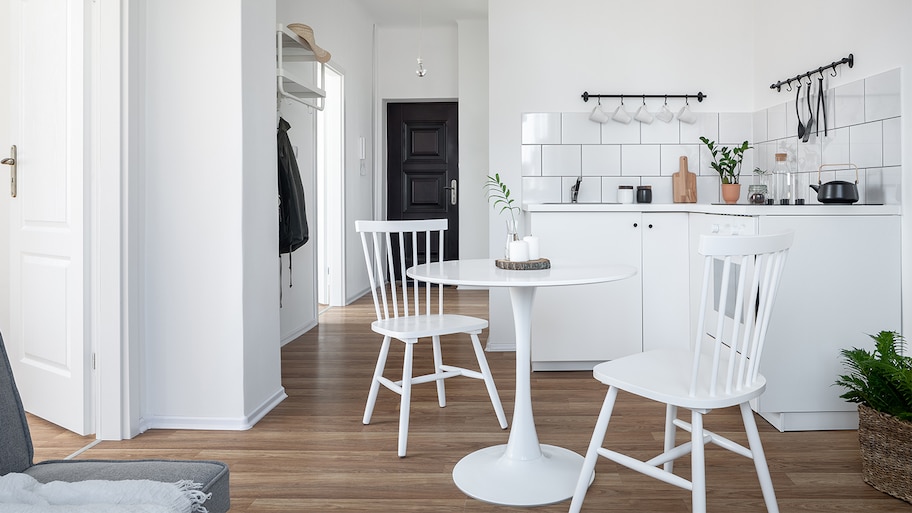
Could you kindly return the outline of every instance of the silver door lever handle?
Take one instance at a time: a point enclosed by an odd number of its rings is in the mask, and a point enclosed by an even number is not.
[[[458,197],[457,190],[457,180],[452,179],[449,187],[445,187],[442,189],[450,191],[450,201],[451,205],[456,205]]]
[[[8,165],[11,167],[10,172],[10,189],[11,197],[17,197],[17,146],[12,144],[10,152],[10,157],[0,160],[0,164]]]

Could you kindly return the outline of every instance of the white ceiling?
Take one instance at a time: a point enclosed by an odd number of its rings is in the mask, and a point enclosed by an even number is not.
[[[365,8],[375,18],[377,25],[394,26],[418,25],[420,7],[423,24],[430,25],[453,24],[456,20],[471,19],[487,19],[488,0],[354,0]]]

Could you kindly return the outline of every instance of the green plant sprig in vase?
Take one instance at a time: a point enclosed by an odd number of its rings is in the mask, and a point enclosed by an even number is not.
[[[511,197],[511,191],[501,179],[498,172],[493,176],[487,176],[487,180],[485,184],[486,194],[488,199],[495,210],[499,208],[499,213],[508,212],[510,217],[506,220],[507,232],[507,236],[504,253],[506,259],[509,259],[509,246],[512,241],[519,240],[516,214],[520,211],[519,207],[514,205],[515,199]]]

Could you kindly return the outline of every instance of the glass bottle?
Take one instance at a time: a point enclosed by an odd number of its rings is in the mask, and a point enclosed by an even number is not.
[[[774,198],[777,199],[780,205],[790,205],[794,196],[794,178],[787,162],[787,153],[775,153],[775,166],[773,170],[775,186]]]

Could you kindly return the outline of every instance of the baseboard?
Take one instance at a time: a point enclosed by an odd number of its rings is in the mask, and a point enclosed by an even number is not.
[[[840,411],[836,412],[758,412],[760,416],[781,432],[794,431],[844,430],[853,430],[858,428],[858,416],[856,411]]]
[[[203,430],[226,430],[241,431],[250,429],[270,411],[287,397],[284,388],[280,387],[274,394],[248,415],[236,418],[214,417],[157,416],[141,421],[140,433],[150,429],[180,429]]]
[[[315,319],[298,328],[290,334],[283,337],[280,342],[280,345],[283,346],[289,343],[318,325],[318,321]]]
[[[493,342],[489,339],[485,346],[485,350],[489,352],[515,352],[516,348],[515,341],[511,341],[502,343]]]

